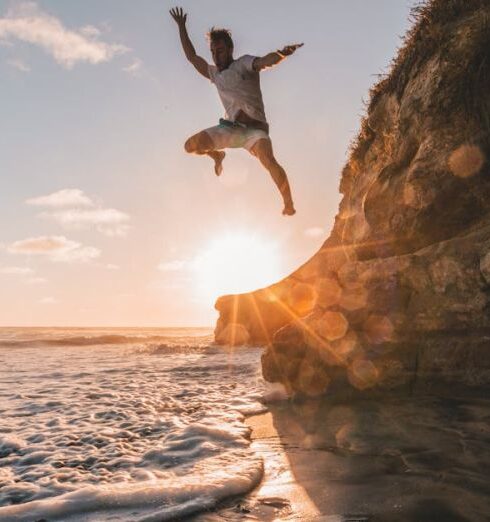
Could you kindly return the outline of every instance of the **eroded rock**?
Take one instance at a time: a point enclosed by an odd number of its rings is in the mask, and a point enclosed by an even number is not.
[[[332,232],[316,255],[285,280],[254,293],[220,298],[215,307],[221,312],[215,335],[218,341],[233,319],[249,332],[249,341],[267,345],[261,361],[265,379],[283,384],[289,392],[311,396],[328,393],[364,392],[399,388],[412,391],[418,387],[430,388],[442,382],[448,385],[480,386],[490,383],[490,60],[490,3],[477,0],[453,0],[451,10],[440,0],[431,0],[419,12],[418,19],[394,62],[391,74],[372,89],[371,101],[358,138],[342,174],[340,189],[343,196]]]

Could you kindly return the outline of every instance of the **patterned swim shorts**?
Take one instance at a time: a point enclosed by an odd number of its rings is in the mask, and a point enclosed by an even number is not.
[[[227,120],[220,120],[220,124],[216,126],[208,128],[204,130],[212,139],[216,149],[218,150],[226,148],[244,148],[249,151],[258,140],[263,139],[270,140],[268,133],[261,129],[259,129],[229,122],[223,123]]]

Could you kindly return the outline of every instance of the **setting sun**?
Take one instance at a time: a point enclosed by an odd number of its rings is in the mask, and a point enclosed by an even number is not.
[[[280,266],[277,245],[266,238],[245,232],[224,235],[209,243],[202,253],[196,260],[194,265],[197,286],[201,296],[214,300],[221,295],[246,292],[268,285],[280,279]]]

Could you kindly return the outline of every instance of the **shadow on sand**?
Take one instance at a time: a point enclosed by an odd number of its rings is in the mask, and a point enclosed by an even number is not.
[[[265,475],[261,485],[246,498],[230,501],[212,513],[202,514],[193,520],[203,521],[229,521],[258,520],[266,522],[285,520],[328,522],[483,522],[490,512],[490,400],[480,393],[478,397],[448,398],[429,396],[353,399],[342,402],[324,398],[271,403],[268,413],[249,418],[247,422],[252,428],[252,448],[264,458]]]
[[[299,519],[311,519],[393,522],[445,522],[484,521],[490,512],[490,424],[490,400],[481,398],[447,399],[431,397],[353,400],[345,403],[323,399],[278,403],[270,407],[272,428],[287,458],[293,478],[309,498],[317,513],[298,512]],[[267,446],[267,439],[259,433],[254,444]]]

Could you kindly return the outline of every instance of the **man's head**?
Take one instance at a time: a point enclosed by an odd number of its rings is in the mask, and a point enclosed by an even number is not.
[[[213,28],[208,32],[207,36],[210,43],[210,48],[214,62],[220,71],[225,69],[230,65],[233,60],[233,50],[234,46],[230,31],[226,29]]]

